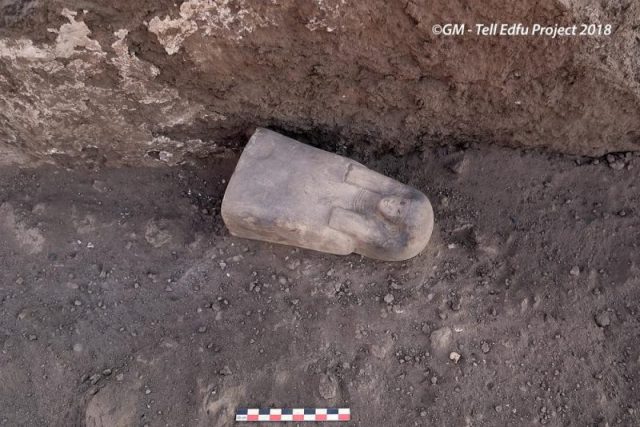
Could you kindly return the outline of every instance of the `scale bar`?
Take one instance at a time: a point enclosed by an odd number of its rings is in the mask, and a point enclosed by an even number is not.
[[[350,421],[351,417],[350,408],[240,408],[236,410],[235,422],[266,422],[273,421],[282,422],[291,421],[306,422],[329,421]]]

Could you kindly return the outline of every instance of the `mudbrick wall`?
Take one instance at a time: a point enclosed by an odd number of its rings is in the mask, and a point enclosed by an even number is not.
[[[108,0],[0,0],[0,145],[22,155],[61,161],[79,159],[95,163],[179,162],[190,156],[208,155],[241,145],[254,126],[266,126],[296,136],[309,135],[317,144],[376,152],[388,150],[403,152],[442,142],[495,143],[520,147],[541,147],[562,152],[589,155],[640,148],[640,2],[633,0],[493,0],[481,1],[460,0],[362,1],[338,0]],[[432,35],[432,24],[513,22],[549,24],[596,23],[612,25],[613,34],[599,37],[484,37],[472,35],[449,37]]]

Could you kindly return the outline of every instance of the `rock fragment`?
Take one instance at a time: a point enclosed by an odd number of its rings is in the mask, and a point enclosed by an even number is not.
[[[338,389],[338,382],[334,375],[326,374],[321,376],[319,383],[319,390],[320,396],[324,399],[332,399],[336,397]]]
[[[450,299],[448,304],[450,309],[455,312],[460,311],[462,307],[461,297],[456,294],[453,294]]]
[[[447,167],[450,171],[456,174],[461,174],[466,168],[468,161],[468,159],[463,155],[459,156],[448,164]]]
[[[598,326],[602,328],[609,326],[611,323],[611,319],[608,311],[601,311],[595,315],[595,321]]]
[[[91,385],[95,385],[102,379],[102,375],[98,373],[91,375],[89,378]]]
[[[443,327],[436,330],[431,333],[430,338],[431,347],[434,352],[442,353],[446,353],[451,343],[452,337],[452,330],[448,327]]]

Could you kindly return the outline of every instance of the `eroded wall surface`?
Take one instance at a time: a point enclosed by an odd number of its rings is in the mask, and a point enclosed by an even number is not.
[[[409,150],[441,142],[499,143],[520,147],[544,147],[563,152],[592,155],[639,149],[640,137],[640,7],[637,1],[548,0],[530,1],[494,0],[479,2],[462,1],[232,0],[190,0],[184,1],[0,0],[0,143],[24,154],[46,159],[82,159],[95,163],[178,162],[192,155],[205,155],[242,144],[253,126],[267,126],[297,135],[311,135],[322,144],[347,144],[363,150]],[[611,36],[558,38],[524,37],[435,36],[431,25],[446,23],[516,22],[550,24],[592,23],[612,24]]]

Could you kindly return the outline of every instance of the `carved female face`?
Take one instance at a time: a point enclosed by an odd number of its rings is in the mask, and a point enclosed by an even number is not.
[[[378,204],[378,209],[387,220],[394,224],[396,224],[403,221],[411,207],[411,201],[405,198],[397,196],[388,196],[381,199]]]

